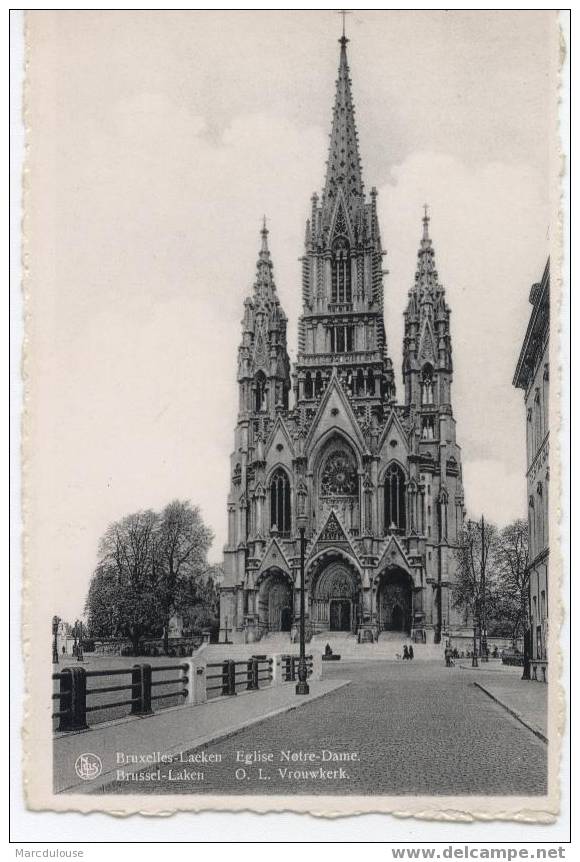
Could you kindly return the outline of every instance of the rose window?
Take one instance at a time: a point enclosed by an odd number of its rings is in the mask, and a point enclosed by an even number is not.
[[[321,495],[325,497],[344,496],[354,496],[358,494],[358,482],[356,466],[352,457],[345,451],[336,451],[329,456],[324,466],[321,479]]]

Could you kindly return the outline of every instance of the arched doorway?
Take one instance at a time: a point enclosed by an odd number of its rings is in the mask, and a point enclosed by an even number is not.
[[[322,568],[315,581],[312,598],[312,619],[316,628],[329,631],[344,632],[356,631],[358,618],[359,596],[359,590],[356,575],[348,564],[339,560],[334,560]]]
[[[258,595],[258,614],[262,628],[273,632],[290,631],[292,626],[292,586],[287,576],[280,571],[274,570],[267,574],[259,586]]]
[[[380,631],[391,631],[409,634],[411,630],[412,609],[412,580],[409,574],[399,567],[386,570],[381,576],[377,591],[377,614]]]

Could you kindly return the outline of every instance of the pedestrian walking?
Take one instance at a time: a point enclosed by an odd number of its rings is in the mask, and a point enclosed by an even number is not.
[[[444,651],[446,668],[447,667],[451,667],[451,650],[449,646],[447,646]]]
[[[409,658],[409,651],[407,645],[405,644],[403,648],[403,660],[408,660]]]
[[[413,660],[414,656],[414,652],[413,647],[411,644],[409,647],[408,653],[410,661],[411,660]]]

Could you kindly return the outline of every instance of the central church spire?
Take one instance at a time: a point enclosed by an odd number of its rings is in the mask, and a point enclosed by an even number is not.
[[[321,396],[335,370],[344,388],[357,402],[361,411],[380,413],[385,402],[392,402],[395,396],[393,371],[387,350],[383,312],[383,252],[377,215],[377,191],[372,188],[369,198],[365,198],[347,56],[347,40],[345,35],[339,40],[340,52],[328,156],[322,196],[312,195],[310,217],[307,221],[302,276],[303,312],[299,320],[298,345],[295,385],[296,402],[302,405]]]
[[[363,201],[364,191],[355,120],[355,111],[352,97],[346,46],[349,40],[343,35],[340,41],[340,57],[329,149],[325,182],[322,199],[323,207],[332,209],[340,188],[343,192],[350,210],[352,203]]]

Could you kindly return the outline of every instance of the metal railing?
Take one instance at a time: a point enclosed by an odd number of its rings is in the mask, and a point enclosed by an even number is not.
[[[239,688],[249,691],[260,689],[265,684],[271,684],[273,677],[273,659],[265,657],[253,657],[247,660],[236,661],[232,660],[225,660],[221,662],[207,664],[206,685],[206,691],[214,696],[236,696]]]
[[[58,710],[52,713],[52,718],[60,720],[56,731],[61,732],[84,730],[88,728],[87,715],[100,710],[131,706],[131,715],[150,715],[153,711],[151,703],[169,698],[188,697],[188,665],[184,664],[157,666],[153,668],[148,664],[139,664],[129,668],[88,671],[81,666],[64,668],[61,672],[52,675],[52,680],[59,682],[59,690],[52,695],[52,699],[58,701]],[[115,676],[130,676],[130,683],[88,688],[87,681],[91,679]],[[116,693],[127,692],[132,696],[120,700],[95,703],[86,703],[91,696]],[[180,670],[180,676],[176,678],[153,680],[153,673]],[[183,686],[177,690],[156,694],[152,693],[158,686],[177,685]]]
[[[299,656],[293,655],[282,655],[281,658],[283,679],[287,682],[296,681],[298,678],[298,670]],[[312,655],[306,655],[307,675],[309,678],[313,672],[313,659]]]

